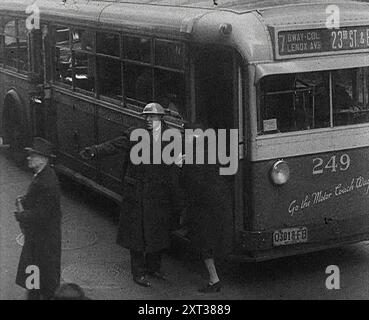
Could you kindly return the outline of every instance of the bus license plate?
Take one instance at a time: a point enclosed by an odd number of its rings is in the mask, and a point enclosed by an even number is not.
[[[308,231],[306,227],[300,227],[296,228],[289,228],[278,230],[273,233],[273,245],[276,246],[295,244],[300,243],[307,242],[308,238]]]

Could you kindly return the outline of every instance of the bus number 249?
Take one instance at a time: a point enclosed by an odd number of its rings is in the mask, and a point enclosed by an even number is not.
[[[317,158],[313,159],[313,175],[318,175],[328,171],[333,172],[341,171],[345,171],[349,169],[351,160],[348,154],[344,154],[339,157],[335,155],[330,158],[326,163],[325,160],[321,158]]]

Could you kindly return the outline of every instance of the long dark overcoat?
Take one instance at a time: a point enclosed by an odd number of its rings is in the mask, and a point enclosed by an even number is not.
[[[40,290],[51,295],[59,285],[60,281],[61,245],[61,221],[60,192],[58,180],[54,171],[48,164],[33,180],[22,202],[24,211],[18,214],[17,218],[24,233],[24,244],[19,262],[16,283],[20,286],[26,288],[26,279],[31,275],[26,273],[26,267],[33,265],[38,267],[40,271]]]
[[[219,165],[215,164],[208,164],[206,159],[203,164],[196,164],[196,157],[194,156],[193,164],[184,164],[181,171],[180,184],[185,191],[188,203],[186,220],[189,226],[189,236],[195,248],[202,254],[203,258],[220,257],[224,258],[232,251],[233,229],[232,183],[226,177],[219,174]],[[206,156],[207,149],[204,150]]]
[[[122,201],[117,238],[117,243],[123,247],[137,251],[152,252],[157,252],[170,246],[170,233],[171,225],[174,218],[179,216],[180,211],[183,210],[183,192],[179,188],[179,169],[176,165],[156,164],[152,164],[152,158],[150,164],[142,164],[134,165],[130,159],[130,150],[137,142],[130,142],[130,133],[134,128],[126,130],[123,135],[99,145],[95,147],[98,158],[118,153],[123,151],[123,174]],[[150,153],[152,156],[152,135],[150,135]],[[162,142],[162,150],[167,143]],[[162,132],[167,128],[163,125]]]

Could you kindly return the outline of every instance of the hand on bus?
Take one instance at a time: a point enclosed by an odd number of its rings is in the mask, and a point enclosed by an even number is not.
[[[90,160],[94,158],[95,154],[93,148],[91,147],[87,147],[83,149],[79,154],[80,155],[82,159],[86,160]]]

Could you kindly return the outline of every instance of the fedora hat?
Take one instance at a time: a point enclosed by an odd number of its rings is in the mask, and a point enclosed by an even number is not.
[[[53,146],[51,143],[44,139],[39,137],[35,137],[33,140],[33,146],[31,147],[26,147],[25,150],[29,153],[35,153],[46,157],[50,157],[54,158],[56,157],[53,153]]]

